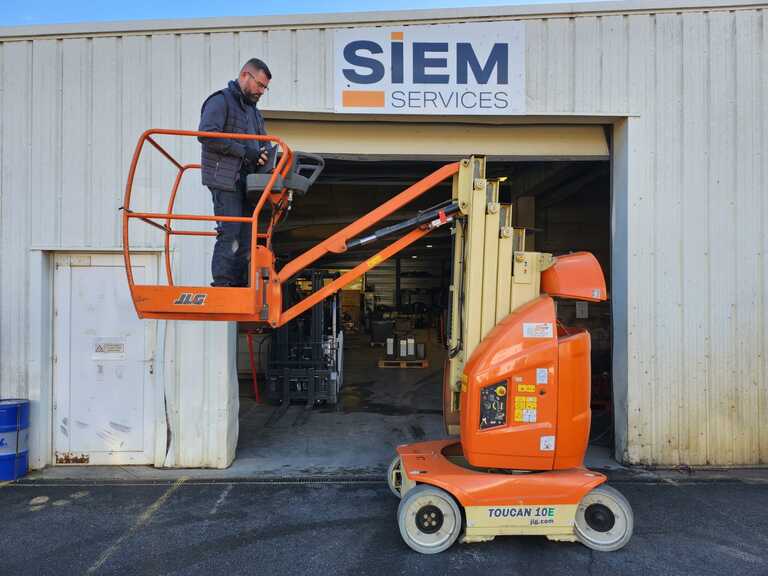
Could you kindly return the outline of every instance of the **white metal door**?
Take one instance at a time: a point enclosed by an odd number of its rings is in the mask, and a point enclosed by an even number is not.
[[[155,402],[154,397],[154,322],[137,319],[126,282],[122,256],[114,254],[58,254],[55,259],[54,292],[54,450],[56,463],[123,464],[149,464],[153,463]],[[132,257],[134,277],[137,283],[154,283],[156,274],[155,260],[152,255]]]

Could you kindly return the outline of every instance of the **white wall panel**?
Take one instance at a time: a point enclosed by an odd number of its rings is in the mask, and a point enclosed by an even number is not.
[[[323,90],[319,88],[326,84],[325,79],[330,76],[332,69],[326,66],[327,56],[324,50],[307,51],[300,48],[306,46],[313,46],[318,47],[322,46],[322,30],[297,30],[295,36],[296,54],[296,65],[294,105],[299,109],[321,109],[325,106],[325,102]]]
[[[737,337],[735,319],[738,277],[734,242],[736,237],[734,124],[735,120],[735,72],[733,52],[734,44],[732,15],[726,12],[717,12],[709,15],[710,43],[709,76],[710,80],[708,94],[710,103],[709,126],[714,149],[707,164],[701,167],[709,172],[708,183],[710,198],[710,257],[712,262],[709,281],[711,304],[709,311],[710,327],[710,372],[712,385],[709,390],[709,419],[708,451],[718,463],[729,465],[734,463],[734,437],[737,426],[743,423],[736,423],[736,347]],[[694,299],[689,305],[697,306]]]
[[[209,87],[211,92],[214,90],[225,87],[229,81],[237,77],[243,62],[239,61],[235,35],[231,33],[215,33],[208,36],[210,45],[209,49],[210,67]]]
[[[140,134],[151,126],[152,94],[152,74],[150,44],[150,39],[144,35],[123,38],[121,49],[123,56],[118,63],[117,69],[120,75],[116,82],[120,87],[120,92],[116,100],[114,115],[117,122],[105,137],[110,138],[115,134],[120,134],[119,150],[114,162],[115,169],[105,184],[108,189],[103,190],[104,197],[109,197],[109,203],[104,206],[109,212],[104,215],[104,221],[109,223],[115,246],[122,246],[122,214],[115,209],[123,204],[125,182],[133,151]],[[137,168],[134,181],[132,205],[134,210],[150,210],[153,206],[153,194],[158,192],[151,183],[150,176],[151,161],[144,160]],[[156,245],[161,236],[157,230],[142,223],[134,228],[131,240],[132,245],[141,246]],[[166,91],[172,85],[166,78],[164,87]],[[150,148],[155,157],[160,161],[159,155]]]
[[[267,37],[268,33],[264,31],[250,31],[238,33],[239,43],[239,53],[237,59],[239,65],[252,58],[259,58],[266,62],[270,65],[269,59],[267,55]],[[233,73],[230,74],[234,77]]]
[[[141,132],[149,128],[164,128],[168,129],[182,126],[180,122],[180,74],[178,60],[179,40],[177,36],[160,34],[151,36],[148,56],[150,71],[149,85],[150,119],[144,126],[134,126],[124,129],[124,136],[126,148],[126,160],[130,159]],[[142,167],[146,167],[149,174],[139,178],[137,191],[139,195],[137,202],[132,202],[135,210],[145,210],[163,213],[167,210],[168,195],[176,175],[176,168],[157,151],[149,147],[142,155]],[[160,231],[148,230],[148,226],[138,222],[131,225],[131,233],[136,235],[138,246],[143,241],[149,246],[161,245],[163,235]],[[158,137],[158,142],[175,158],[180,152],[180,142],[178,138]],[[163,277],[165,266],[161,265],[161,277]],[[176,247],[176,242],[172,239],[172,245]],[[197,129],[197,124],[192,128]]]
[[[681,151],[681,124],[682,110],[680,101],[682,69],[681,48],[681,19],[674,15],[664,14],[656,17],[656,90],[655,99],[657,103],[665,103],[657,111],[658,125],[663,129],[657,130],[655,143],[656,155],[655,187],[658,192],[655,196],[653,219],[654,235],[654,268],[652,273],[655,283],[653,309],[654,316],[656,375],[655,409],[652,414],[654,433],[654,459],[661,457],[674,464],[679,463],[679,414],[681,410],[680,386],[683,375],[680,348],[682,341],[682,315],[683,303],[680,254],[681,240],[670,241],[668,234],[681,229]]]
[[[761,338],[756,347],[757,357],[762,360],[758,382],[758,424],[758,438],[760,455],[759,462],[768,462],[768,426],[764,425],[768,417],[768,350],[768,282],[768,194],[764,193],[768,186],[768,119],[768,18],[763,10],[761,14],[761,42],[758,52],[760,56],[760,69],[757,76],[759,90],[758,119],[755,123],[761,127],[761,145],[756,157],[756,166],[760,166],[760,180],[757,184],[757,189],[763,191],[758,206],[761,216],[762,256],[760,264],[762,272],[760,296],[760,306],[756,312],[756,317],[763,320]],[[756,239],[756,245],[760,246],[760,241]]]
[[[33,86],[45,86],[45,89],[34,90],[32,96],[32,149],[35,153],[37,169],[31,171],[30,192],[30,200],[35,213],[30,228],[31,245],[55,245],[58,241],[59,221],[56,216],[60,212],[59,199],[62,164],[60,154],[61,74],[59,42],[55,40],[41,40],[33,44]]]
[[[600,20],[597,16],[574,19],[574,112],[592,112],[599,99],[601,80]]]
[[[683,58],[685,64],[682,70],[682,140],[685,144],[681,151],[682,207],[680,235],[682,239],[681,265],[683,302],[688,303],[694,298],[698,299],[702,308],[708,310],[710,306],[709,285],[710,266],[709,249],[710,236],[709,227],[701,224],[707,222],[709,217],[707,174],[702,165],[709,158],[708,101],[706,96],[708,87],[706,16],[700,13],[683,14],[682,30]],[[709,317],[694,306],[684,305],[682,309],[683,319],[681,349],[683,377],[681,381],[683,406],[678,412],[680,421],[680,461],[693,465],[707,464],[708,391],[710,384],[709,340]]]
[[[601,18],[600,41],[602,48],[602,57],[601,68],[602,72],[601,93],[601,110],[611,114],[621,110],[627,110],[627,78],[630,73],[627,60],[627,17],[622,15],[606,16]]]
[[[62,80],[62,171],[61,175],[62,187],[62,199],[61,210],[59,214],[61,234],[60,243],[69,246],[87,246],[91,244],[91,231],[93,224],[93,207],[90,202],[91,163],[90,158],[92,143],[92,84],[91,49],[92,41],[88,39],[64,39],[62,43],[63,57]]]
[[[273,75],[270,85],[270,89],[264,103],[265,107],[276,109],[295,109],[299,81],[296,66],[297,56],[296,52],[297,48],[295,41],[296,30],[278,30],[269,33],[266,40],[267,62]],[[301,46],[301,53],[302,58],[306,57],[308,46]],[[311,90],[313,85],[307,84],[306,89]]]
[[[15,398],[27,396],[26,367],[27,322],[25,316],[27,308],[27,247],[29,242],[31,226],[35,225],[35,219],[31,217],[30,178],[32,169],[30,152],[32,120],[29,102],[32,97],[32,42],[18,42],[4,45],[2,53],[2,70],[3,88],[1,125],[2,177],[3,181],[0,198],[2,221],[0,228],[0,329],[0,396]]]
[[[759,118],[760,104],[760,21],[747,12],[733,14],[735,74],[735,179],[732,195],[735,211],[736,232],[735,236],[736,300],[735,316],[736,344],[735,412],[734,461],[738,463],[759,461],[759,428],[763,426],[758,409],[758,391],[761,384],[760,345],[763,325],[768,320],[755,314],[761,309],[761,248],[760,239],[764,217],[760,210],[762,200],[768,191],[760,186],[762,166],[760,162],[761,138],[761,125],[754,120]]]
[[[548,71],[547,64],[547,40],[548,22],[544,20],[534,20],[526,23],[525,31],[526,37],[526,104],[528,113],[533,114],[546,110],[547,82]]]
[[[646,16],[629,16],[629,36],[628,48],[632,82],[630,86],[630,106],[640,117],[630,119],[628,197],[629,220],[628,323],[628,431],[627,460],[634,462],[650,462],[654,436],[653,421],[656,377],[654,320],[655,280],[652,273],[654,256],[653,249],[655,240],[654,217],[655,195],[651,193],[655,180],[655,125],[653,118],[655,112],[654,83],[655,68],[654,21]]]
[[[529,115],[554,116],[553,125],[572,115],[627,116],[627,234],[627,443],[619,456],[631,462],[652,464],[739,465],[768,463],[768,308],[768,200],[765,192],[768,137],[768,22],[760,6],[729,9],[686,7],[678,2],[676,10],[603,11],[584,8],[584,13],[526,14],[526,99]],[[25,333],[28,305],[24,271],[29,246],[110,249],[120,242],[118,208],[132,150],[140,131],[152,127],[196,129],[203,98],[236,76],[246,58],[262,57],[275,73],[270,92],[261,102],[264,109],[332,113],[333,24],[288,25],[158,33],[147,29],[41,38],[30,41],[0,41],[0,239],[0,394],[25,393]],[[174,400],[171,416],[190,438],[202,439],[204,424],[232,414],[231,390],[216,389],[218,379],[229,377],[215,358],[223,334],[212,326],[187,324],[168,328],[168,396]],[[134,189],[134,207],[162,212],[176,171],[153,150],[140,165]],[[180,283],[203,284],[210,280],[211,239],[185,238],[175,241],[174,264]],[[176,210],[210,214],[210,197],[196,172],[185,178]],[[232,446],[232,429],[222,437],[208,438],[201,449],[178,445],[179,463],[212,462],[221,446]],[[194,140],[160,139],[182,162],[198,162],[199,146]],[[133,246],[161,247],[162,236],[145,225],[132,227]],[[398,25],[398,21],[359,23],[341,19],[336,25]],[[500,16],[498,9],[468,16],[469,20]],[[177,227],[212,229],[212,224],[176,223]]]
[[[569,112],[573,111],[573,25],[571,19],[551,19],[546,22],[546,109],[548,113]]]
[[[123,53],[130,65],[126,67],[132,77],[139,71],[145,70],[145,62],[134,49],[136,38],[124,39],[106,37],[93,39],[92,44],[93,71],[90,87],[92,105],[90,127],[91,131],[90,180],[85,190],[89,193],[90,214],[92,235],[89,241],[96,246],[120,246],[118,208],[122,205],[121,183],[124,179],[122,165],[124,139],[121,134],[121,119],[125,116],[130,118],[134,112],[132,102],[143,92],[141,83],[132,82],[123,85]]]

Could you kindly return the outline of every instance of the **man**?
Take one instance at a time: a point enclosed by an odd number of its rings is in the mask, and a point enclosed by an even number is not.
[[[254,140],[199,138],[202,145],[202,183],[210,189],[213,201],[214,214],[218,216],[250,216],[254,207],[246,200],[246,175],[264,169],[269,159],[268,147],[265,143]],[[227,87],[214,93],[204,101],[201,111],[199,131],[265,135],[264,119],[256,106],[260,98],[267,90],[272,76],[266,64],[258,58],[247,60],[236,79],[229,82]],[[218,222],[216,239],[212,260],[212,286],[247,286],[251,239],[251,224],[235,222]]]

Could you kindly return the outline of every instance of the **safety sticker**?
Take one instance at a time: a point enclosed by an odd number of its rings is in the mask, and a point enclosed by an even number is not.
[[[528,423],[537,421],[537,397],[525,396],[515,396],[514,417],[514,422],[524,422]]]
[[[123,337],[95,337],[92,341],[91,359],[99,361],[104,360],[122,360],[126,358],[126,339]]]
[[[548,384],[548,378],[549,370],[546,368],[536,368],[536,384]]]
[[[540,451],[555,451],[555,436],[551,435],[549,436],[542,436],[540,439]]]
[[[517,389],[518,392],[528,392],[532,393],[535,392],[535,385],[531,384],[530,385],[526,384],[518,384]]]
[[[534,410],[526,409],[528,410],[523,410],[522,421],[528,423],[535,423],[537,419],[537,412],[534,408]]]
[[[523,323],[523,334],[524,338],[553,338],[553,323]]]

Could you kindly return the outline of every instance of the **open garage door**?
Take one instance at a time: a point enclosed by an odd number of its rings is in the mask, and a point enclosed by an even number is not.
[[[275,346],[283,346],[282,355],[293,361],[311,356],[313,318],[306,316],[301,327],[280,341],[273,335],[253,335],[250,349],[246,337],[250,326],[240,325],[241,415],[236,467],[244,476],[279,473],[382,472],[399,443],[443,436],[442,371],[448,353],[445,347],[445,312],[451,291],[452,234],[446,226],[371,270],[361,282],[340,295],[336,317],[325,311],[326,327],[317,332],[321,338],[343,330],[343,383],[335,406],[320,402],[311,411],[299,400],[282,412],[276,404],[257,405],[253,402],[251,354],[264,401],[273,395],[272,382],[286,383]],[[286,263],[436,169],[447,160],[482,153],[487,155],[486,173],[489,178],[507,177],[500,187],[500,202],[513,207],[513,225],[529,229],[526,249],[559,254],[586,249],[598,257],[610,282],[610,153],[602,126],[515,126],[271,121],[268,128],[298,149],[322,154],[326,160],[325,170],[307,195],[297,199],[287,219],[275,230],[273,248],[278,259]],[[610,302],[582,306],[564,300],[558,307],[559,316],[567,325],[588,327],[593,335],[593,446],[607,454],[611,434],[610,399]],[[382,227],[410,218],[450,197],[452,184],[446,181],[381,223]],[[327,272],[349,269],[374,255],[380,246],[370,245],[327,256],[315,266]],[[399,345],[411,339],[414,347],[413,362],[401,363]],[[387,349],[389,338],[398,350]],[[288,385],[298,387],[297,376]]]

